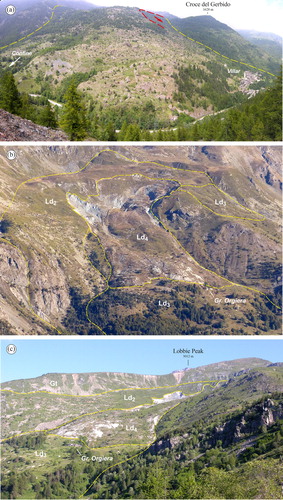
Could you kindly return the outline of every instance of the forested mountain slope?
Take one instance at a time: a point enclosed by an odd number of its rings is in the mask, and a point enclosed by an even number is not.
[[[67,132],[71,139],[139,140],[155,138],[154,131],[160,130],[160,140],[187,139],[172,129],[184,127],[188,134],[191,123],[207,115],[241,105],[258,93],[262,97],[279,73],[280,58],[269,54],[246,40],[238,33],[210,16],[199,16],[182,19],[172,16],[162,18],[162,26],[152,23],[150,17],[145,18],[137,8],[114,7],[108,8],[92,8],[64,3],[59,7],[47,2],[38,2],[17,7],[16,15],[4,16],[1,27],[2,40],[0,48],[1,58],[0,79],[0,107],[26,118],[37,121],[42,107],[50,105],[54,114],[53,121]],[[71,96],[68,92],[73,83],[72,93],[79,90],[81,102],[80,114],[86,117],[79,124],[80,132],[76,137],[72,135],[65,116]],[[11,71],[14,76],[16,85],[23,100],[14,111],[6,98],[5,75]],[[268,121],[263,131],[252,131],[256,138],[260,133],[266,138],[270,128]],[[50,125],[51,113],[45,110],[43,125]],[[163,128],[173,135],[161,137]],[[78,120],[71,108],[73,122]]]

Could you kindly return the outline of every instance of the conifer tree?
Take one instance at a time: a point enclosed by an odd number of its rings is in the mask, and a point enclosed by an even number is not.
[[[177,140],[180,141],[185,141],[187,139],[186,134],[186,129],[183,127],[178,127],[177,132]]]
[[[139,126],[135,124],[130,124],[127,129],[124,139],[126,141],[140,141],[140,136],[141,132]]]
[[[60,122],[60,125],[64,131],[68,134],[70,140],[83,140],[87,135],[86,131],[87,127],[85,109],[82,100],[82,96],[78,91],[73,81],[68,88],[67,92],[64,96],[65,103],[64,105]]]
[[[127,131],[128,125],[126,120],[124,120],[120,131],[118,135],[118,140],[119,140],[123,141],[125,137]]]
[[[159,128],[157,135],[157,141],[162,141],[164,140],[163,135],[163,131],[160,129]]]
[[[116,141],[116,134],[115,127],[113,123],[114,122],[109,122],[107,125],[103,135],[104,135],[103,140],[110,141]]]
[[[193,127],[191,138],[192,141],[196,141],[200,139],[200,136],[198,123],[196,123]]]
[[[55,114],[51,107],[50,103],[48,102],[46,106],[44,106],[39,118],[39,123],[44,126],[49,127],[54,129],[58,127],[58,126]]]
[[[141,139],[144,141],[151,141],[152,139],[152,135],[149,130],[143,130],[141,133]]]
[[[0,107],[5,110],[11,113],[17,114],[21,107],[21,99],[16,84],[13,74],[9,72],[3,75],[0,81]]]
[[[23,118],[31,120],[36,122],[36,118],[37,116],[35,112],[34,114],[34,109],[30,101],[30,98],[28,94],[24,93],[25,94],[22,94],[20,99],[21,103],[19,108],[18,109],[16,114],[22,117]]]

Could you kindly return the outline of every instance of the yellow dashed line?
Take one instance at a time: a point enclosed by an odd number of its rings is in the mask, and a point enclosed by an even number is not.
[[[252,287],[241,285],[221,276],[217,273],[206,268],[198,263],[194,258],[182,245],[170,230],[153,212],[153,205],[164,198],[168,198],[180,190],[183,185],[177,180],[170,178],[157,178],[151,177],[139,173],[123,174],[102,178],[96,181],[96,185],[97,195],[90,195],[84,200],[74,193],[76,197],[84,201],[88,200],[91,197],[99,196],[99,182],[106,180],[111,180],[120,177],[126,177],[139,176],[151,180],[159,180],[175,182],[179,185],[178,189],[173,191],[168,195],[163,196],[154,201],[149,208],[152,215],[171,236],[182,249],[199,267],[230,284],[217,287],[203,283],[195,282],[190,282],[186,280],[177,280],[166,277],[151,278],[149,281],[139,285],[133,285],[117,287],[112,287],[108,285],[113,273],[112,266],[101,243],[98,235],[92,232],[90,225],[86,218],[79,214],[69,202],[68,197],[71,193],[66,193],[66,200],[74,212],[84,220],[87,226],[87,231],[83,239],[84,252],[87,235],[91,233],[98,241],[103,250],[106,263],[109,267],[110,271],[109,277],[104,276],[92,263],[88,257],[87,258],[94,269],[99,273],[106,283],[106,288],[94,297],[90,299],[86,307],[86,316],[89,322],[99,330],[102,334],[107,335],[101,327],[92,321],[89,315],[89,308],[92,302],[100,296],[110,290],[116,290],[132,288],[139,288],[151,284],[155,281],[165,279],[172,282],[176,282],[206,286],[207,288],[220,289],[227,287],[236,286],[244,288],[263,295],[266,299],[278,309],[282,309],[271,301],[266,294]],[[79,174],[87,168],[95,158],[105,152],[111,152],[128,161],[139,164],[147,164],[156,165],[165,169],[178,170],[176,171],[201,173],[207,176],[210,182],[202,187],[212,185],[220,192],[231,199],[244,209],[263,218],[260,219],[250,219],[242,217],[232,216],[228,215],[224,217],[231,217],[237,219],[244,219],[258,221],[262,221],[266,218],[255,211],[245,207],[231,196],[216,186],[209,174],[200,170],[196,170],[184,169],[167,166],[157,162],[133,160],[111,149],[106,149],[98,152],[80,169],[74,172],[67,172],[34,177],[22,182],[17,188],[7,208],[2,215],[1,220],[11,207],[14,202],[19,190],[28,183],[48,178],[62,176]],[[28,299],[31,310],[36,317],[55,330],[58,334],[62,334],[62,332],[34,312],[32,307],[29,292]],[[190,192],[186,191],[208,210],[213,211],[201,202],[197,197]],[[3,241],[17,249],[17,247],[4,238],[0,238]],[[28,270],[28,263],[22,252],[18,249],[24,259]],[[29,291],[30,283],[30,278],[28,278],[28,284],[27,288]]]
[[[140,455],[149,449],[150,447],[153,443],[150,443],[148,447],[143,450],[132,456],[127,459],[121,461],[108,467],[101,472],[94,480],[91,484],[83,493],[79,498],[83,498],[86,493],[91,489],[94,483],[98,480],[100,476],[106,472],[108,470],[118,465],[119,465],[123,464],[132,459]],[[179,403],[172,408],[170,409],[172,409],[179,405],[181,403]]]
[[[228,282],[233,286],[241,287],[261,294],[272,304],[278,309],[281,309],[281,307],[276,305],[273,301],[271,301],[267,295],[259,290],[248,286],[239,284],[221,276],[217,273],[206,268],[197,262],[195,258],[188,252],[165,224],[157,217],[153,214],[152,209],[153,205],[163,198],[170,197],[171,195],[166,195],[154,201],[151,206],[151,211],[153,215],[166,231],[168,231],[175,240],[183,250],[187,254],[188,254],[193,261],[201,268],[210,273],[215,275],[220,278]],[[201,285],[206,286],[210,288],[225,288],[224,286],[220,287],[214,287],[201,283]],[[245,209],[254,213],[258,213],[250,209]],[[240,205],[238,202],[231,197],[234,201]],[[218,190],[218,188],[213,184]]]
[[[83,440],[79,438],[61,436],[57,434],[49,433],[49,430],[53,430],[57,429],[83,417],[95,414],[113,411],[128,411],[137,408],[150,405],[146,403],[135,407],[127,409],[110,409],[84,414],[54,428],[48,430],[30,431],[16,435],[11,436],[10,438],[6,438],[1,441],[2,443],[10,439],[35,432],[44,432],[48,435],[64,439],[77,440],[81,442],[91,450],[99,450],[125,446],[146,446],[146,448],[134,455],[124,460],[110,466],[105,469],[98,475],[87,489],[83,493],[79,498],[82,498],[91,488],[100,476],[108,470],[118,465],[120,465],[140,455],[149,449],[156,440],[157,435],[154,427],[154,440],[150,443],[126,443],[114,445],[109,445],[101,447],[92,448]],[[132,388],[120,389],[105,391],[105,393],[119,392],[125,390],[151,390],[170,387],[177,387],[185,385],[203,383],[202,389],[195,393],[185,395],[188,396],[193,396],[202,393],[206,385],[214,388],[222,382],[227,382],[226,378],[221,380],[199,381],[182,383],[170,386],[160,386],[151,388]],[[157,423],[159,423],[164,416],[182,403],[182,400],[175,405],[167,410],[159,419]],[[48,391],[34,391],[27,393],[18,393],[14,391],[4,389],[4,391],[11,392],[15,394],[29,394],[46,392]],[[82,396],[75,396],[73,397],[91,397],[94,395]],[[49,393],[47,394],[58,395],[54,393]],[[74,396],[72,395],[64,395],[67,396]]]
[[[186,385],[193,384],[213,382],[217,382],[217,380],[211,380],[207,381],[199,380],[200,381],[186,382],[177,384],[161,386],[149,387],[133,387],[117,389],[105,391],[89,395],[77,395],[61,393],[57,393],[49,391],[42,390],[26,392],[18,392],[8,389],[1,389],[0,392],[9,392],[13,394],[20,395],[43,394],[49,394],[53,396],[69,397],[82,398],[87,398],[94,397],[107,394],[112,393],[120,392],[130,390],[128,391],[139,390],[149,390],[164,389],[174,387],[178,387]],[[221,381],[226,381],[225,379]]]
[[[147,406],[152,403],[146,403],[146,404],[135,406],[137,407],[125,408],[110,408],[106,410],[101,410],[93,412],[89,412],[78,416],[63,423],[58,425],[58,426],[48,429],[32,430],[17,434],[15,434],[7,438],[5,438],[0,442],[2,443],[14,438],[18,438],[19,437],[37,432],[38,433],[44,433],[48,434],[50,430],[51,431],[53,431],[62,428],[60,427],[64,427],[69,424],[88,416],[96,415],[109,412],[122,411],[127,412],[143,406]]]
[[[60,5],[57,5],[52,8],[52,13],[50,19],[45,23],[41,26],[32,32],[25,36],[15,41],[4,46],[0,47],[0,50],[2,50],[19,42],[26,39],[34,34],[43,28],[49,23],[50,23],[54,16],[54,12],[56,8],[60,7]]]
[[[199,188],[206,187],[211,185],[215,185],[212,183],[208,183],[206,184],[201,185],[189,184],[181,184],[180,187],[190,187]]]
[[[79,415],[50,429],[44,429],[27,431],[19,434],[15,434],[7,438],[5,438],[0,442],[2,443],[14,438],[20,437],[24,435],[31,434],[36,432],[49,434],[49,431],[53,431],[61,428],[82,418],[93,415],[110,412],[119,411],[125,411],[125,412],[152,405],[153,403],[153,399],[160,399],[156,397],[152,398],[151,396],[152,402],[136,405],[138,406],[127,408],[111,408],[104,410],[99,410]],[[201,391],[195,392],[197,393],[187,394],[186,396],[199,394],[203,391],[205,386],[215,387],[221,382],[226,382],[226,379],[220,379],[222,380],[199,381],[183,383],[169,386],[165,386],[145,388],[129,388],[105,391],[104,393],[98,393],[97,395],[106,394],[115,392],[119,392],[129,390],[133,391],[136,390],[153,390],[167,388],[172,387],[176,388],[182,386],[190,384],[203,384]],[[70,397],[92,397],[96,395],[82,396],[63,394],[58,394],[45,391],[33,391],[26,393],[21,393],[10,390],[1,389],[1,392],[9,392],[13,394],[20,395],[40,394],[45,393],[55,396]],[[210,385],[216,382],[215,386]],[[58,435],[55,436],[61,437],[65,437]]]
[[[183,33],[174,26],[172,24],[168,18],[165,18],[169,25],[177,32],[181,35],[194,42],[210,50],[219,56],[226,59],[230,60],[239,64],[247,66],[270,75],[276,77],[276,75],[272,73],[262,69],[256,67],[250,64],[236,60],[230,58],[222,54],[210,47],[192,38],[191,38]]]
[[[184,401],[180,401],[175,405],[167,410],[159,419],[154,429],[154,435],[155,433],[154,439],[145,449],[131,457],[122,461],[112,465],[103,470],[94,480],[91,484],[83,493],[79,498],[83,498],[86,493],[91,489],[94,483],[98,480],[100,476],[106,472],[108,470],[116,466],[116,465],[120,465],[140,455],[146,451],[153,445],[157,438],[156,432],[155,429],[157,425],[162,419],[167,414],[182,403]],[[195,395],[200,393],[203,392],[205,385],[211,385],[208,383],[203,386],[201,391],[196,392],[198,393],[196,393],[190,395]],[[218,383],[226,381],[227,380],[219,380],[215,386],[211,386],[211,387],[215,387],[219,384]]]
[[[180,189],[177,191],[185,192],[189,194],[191,196],[200,204],[205,208],[216,215],[227,218],[231,218],[244,220],[248,220],[252,221],[261,222],[265,220],[265,216],[260,219],[250,218],[237,216],[231,215],[221,214],[213,210],[209,207],[206,205],[193,194],[191,192],[184,189]],[[245,207],[241,206],[246,210],[250,210]]]

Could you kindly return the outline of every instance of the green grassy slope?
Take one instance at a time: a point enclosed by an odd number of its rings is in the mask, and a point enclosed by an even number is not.
[[[226,418],[226,416],[238,412],[255,401],[263,394],[267,395],[272,393],[281,392],[283,385],[283,368],[282,363],[278,365],[273,365],[263,368],[253,368],[247,373],[239,374],[233,377],[226,383],[221,386],[217,391],[212,394],[203,396],[201,394],[190,400],[182,403],[179,407],[173,410],[169,415],[164,417],[158,426],[157,431],[159,436],[168,434],[173,430],[177,432],[195,424],[200,420],[207,421],[205,422]]]
[[[236,59],[242,62],[246,62],[254,66],[265,64],[271,72],[278,72],[279,67],[272,57],[262,51],[246,40],[238,33],[225,24],[218,21],[208,14],[203,16],[196,16],[191,18],[179,19],[172,21],[183,33],[211,47],[220,53],[232,59]],[[235,67],[228,61],[227,64],[231,67]]]
[[[282,425],[283,409],[282,392],[283,380],[282,363],[270,364],[266,361],[258,359],[241,359],[184,371],[185,376],[198,372],[198,376],[210,373],[222,377],[224,372],[230,372],[229,381],[179,402],[175,408],[176,401],[151,405],[129,412],[107,411],[101,415],[88,415],[53,431],[45,432],[34,432],[5,441],[2,445],[2,465],[5,475],[2,484],[2,498],[95,498],[228,498],[279,498],[282,448]],[[71,417],[76,405],[61,397],[66,402],[64,407],[59,396],[38,394],[42,413],[38,409],[39,402],[30,397],[29,415],[33,421],[36,417],[33,409],[37,407],[37,419],[43,423],[49,415],[46,405],[47,398],[53,401],[54,418],[62,417],[67,410]],[[15,403],[17,399],[28,408],[26,397],[10,394],[7,398],[7,410],[14,432],[28,418]],[[111,387],[119,385],[122,378],[145,381],[145,377],[128,374],[80,374],[76,377],[92,380],[95,375]],[[79,397],[76,401],[77,411],[90,412],[90,400]],[[137,427],[140,433],[126,431],[127,425]],[[95,411],[98,405],[104,406],[101,399],[93,401]],[[66,375],[51,374],[58,381]],[[164,376],[167,382],[173,378],[171,374]],[[17,380],[8,384],[17,387]],[[155,381],[159,383],[164,377],[158,377]],[[27,382],[34,386],[34,379]],[[142,442],[150,444],[140,446]]]
[[[241,87],[245,71],[250,71],[260,89],[269,87],[275,77],[257,70],[222,58],[214,52],[179,34],[165,21],[163,30],[146,20],[137,9],[120,7],[78,10],[65,6],[56,8],[52,21],[30,37],[24,37],[48,21],[52,12],[50,3],[38,3],[30,10],[19,10],[12,20],[6,18],[2,26],[3,46],[21,38],[21,42],[1,50],[2,62],[0,74],[10,70],[14,73],[20,92],[35,95],[27,97],[32,103],[33,107],[46,105],[48,99],[64,104],[64,96],[72,78],[82,93],[88,120],[87,135],[93,138],[107,140],[116,139],[115,130],[121,130],[123,123],[136,124],[144,131],[187,125],[197,118],[247,102],[247,96]],[[181,19],[170,17],[172,23],[190,38],[194,39],[233,59],[241,60],[275,75],[279,72],[279,62],[247,41],[232,29],[209,16],[201,16],[194,18]],[[27,51],[29,55],[22,57],[14,66],[10,66],[15,58],[12,54],[12,48]],[[238,74],[228,73],[230,67],[240,70]],[[62,110],[55,107],[60,117]],[[33,112],[31,119],[38,114]]]

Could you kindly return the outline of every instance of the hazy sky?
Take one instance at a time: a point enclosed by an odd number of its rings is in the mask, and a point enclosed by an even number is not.
[[[226,0],[221,0],[224,3],[230,3],[231,7],[215,7],[213,12],[209,12],[213,17],[235,29],[252,29],[267,32],[271,32],[282,35],[283,4],[282,0]],[[87,0],[93,4],[106,6],[121,5],[142,8],[153,12],[158,11],[166,11],[179,17],[186,17],[200,15],[205,15],[206,13],[203,9],[202,4],[208,2],[201,0],[190,0],[195,4],[200,3],[201,7],[186,7],[186,0],[177,0],[173,2],[166,0],[98,0]],[[214,3],[221,3],[217,0]],[[214,2],[209,1],[209,4]]]
[[[107,371],[146,374],[165,374],[180,369],[240,358],[257,357],[274,362],[283,361],[283,339],[263,339],[256,337],[252,339],[217,338],[199,339],[169,339],[165,338],[157,339],[142,338],[138,339],[114,338],[92,339],[84,337],[65,339],[18,339],[14,336],[11,341],[1,340],[2,382],[23,378],[32,378],[48,373],[75,373]],[[203,353],[194,355],[194,358],[185,358],[183,354],[174,354],[172,349],[203,349]],[[16,344],[17,352],[12,355],[6,353],[7,344]]]

